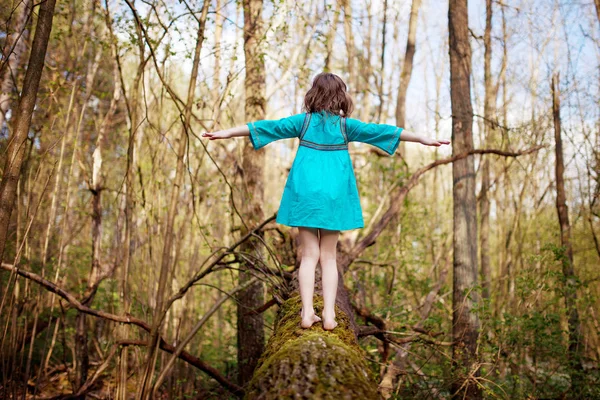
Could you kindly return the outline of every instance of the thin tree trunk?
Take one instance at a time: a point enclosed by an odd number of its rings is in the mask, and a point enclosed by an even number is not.
[[[140,122],[139,123],[140,115],[139,109],[140,97],[140,85],[143,78],[146,62],[144,40],[140,27],[136,23],[136,33],[139,55],[138,53],[139,62],[135,77],[132,84],[130,95],[131,97],[129,105],[129,132],[127,156],[127,166],[125,184],[125,230],[123,252],[124,259],[120,279],[120,296],[123,306],[125,312],[129,312],[129,307],[130,299],[128,293],[128,279],[132,255],[132,242],[134,199],[133,192],[135,168],[134,158],[136,137]],[[106,17],[108,26],[111,31],[111,40],[116,40],[112,27],[112,23],[107,9]],[[113,48],[114,57],[118,57],[118,49]]]
[[[481,249],[481,265],[482,293],[483,299],[489,299],[491,282],[489,234],[490,201],[488,194],[490,187],[490,171],[489,158],[484,158],[482,168],[482,185],[480,194],[481,214],[481,229],[480,233]],[[484,84],[485,88],[484,109],[484,132],[486,147],[490,147],[493,126],[491,121],[493,117],[493,104],[495,97],[491,75],[492,46],[491,39],[493,8],[492,10],[492,0],[486,0],[486,24],[484,34]]]
[[[67,258],[67,250],[68,244],[65,244],[69,223],[69,212],[72,201],[71,194],[71,185],[76,157],[79,146],[79,134],[87,103],[91,95],[92,84],[88,81],[84,86],[80,84],[80,78],[74,78],[69,103],[64,121],[63,134],[58,166],[53,191],[52,202],[46,231],[42,256],[42,264],[45,268],[48,259],[48,250],[60,198],[62,178],[62,168],[66,146],[66,143],[74,142],[70,166],[67,175],[65,202],[59,240],[59,252],[54,280],[58,281],[63,264],[63,258]],[[80,113],[79,123],[74,134],[74,140],[70,140],[71,124],[71,114],[75,107],[74,103],[78,89],[83,86],[86,88],[84,104]],[[86,52],[88,41],[86,41],[72,61],[72,68],[76,69]],[[91,14],[86,6],[83,20],[87,20],[84,36],[90,33],[91,26]],[[44,370],[46,370],[51,358],[56,341],[53,339],[47,353]],[[50,325],[55,305],[55,295],[53,292],[50,296],[50,315],[47,326]],[[97,61],[95,65],[88,65],[88,72],[85,79],[91,79],[98,69]],[[45,276],[45,269],[43,267],[41,276]],[[58,330],[54,330],[54,339]]]
[[[261,41],[264,34],[262,16],[263,0],[243,0],[244,16],[244,47],[246,71],[245,86],[245,117],[247,121],[264,119],[266,102],[265,70],[263,52]],[[238,382],[243,387],[251,378],[264,348],[264,322],[262,314],[249,314],[247,310],[253,310],[264,304],[264,284],[260,281],[237,294],[238,304],[237,310]],[[265,159],[265,151],[255,151],[249,141],[245,141],[243,146],[242,174],[243,184],[243,215],[247,226],[242,228],[241,234],[245,235],[248,229],[259,224],[264,219],[264,213],[262,207],[264,193],[263,184],[263,171]],[[261,259],[260,240],[253,238],[244,243],[239,250],[253,254]],[[239,274],[239,286],[252,278],[251,274],[245,271],[251,266],[242,263]]]
[[[564,180],[564,166],[561,133],[559,75],[555,74],[552,78],[551,86],[553,99],[553,112],[555,139],[556,144],[555,149],[556,158],[555,171],[557,196],[556,205],[560,227],[561,242],[564,252],[560,257],[564,278],[564,296],[568,321],[569,341],[568,352],[571,370],[571,383],[570,398],[575,399],[581,398],[583,390],[583,369],[581,357],[582,346],[581,329],[577,307],[577,278],[575,272],[573,260],[573,250],[570,238],[570,227]]]
[[[29,33],[27,26],[32,7],[32,0],[23,0],[20,5],[21,9],[15,24],[14,31],[7,42],[5,48],[5,53],[0,71],[0,131],[5,123],[5,117],[10,105],[10,97],[15,85],[15,78],[23,56],[26,50]]]
[[[366,32],[363,33],[363,48],[358,53],[356,57],[357,62],[356,81],[357,92],[361,94],[360,105],[358,109],[358,118],[363,121],[369,120],[370,116],[372,96],[371,95],[370,78],[373,74],[372,57],[372,48],[371,43],[372,39],[373,13],[373,2],[368,0],[365,5],[367,12]]]
[[[388,0],[384,0],[383,9],[382,31],[381,42],[380,74],[379,78],[376,81],[379,100],[379,104],[377,108],[376,122],[382,121],[381,120],[383,112],[384,102],[384,91],[383,87],[385,79],[385,62],[386,44],[387,24],[388,4]]]
[[[41,4],[32,48],[23,86],[21,99],[15,117],[15,127],[7,151],[7,157],[2,180],[0,184],[0,263],[2,260],[7,238],[11,215],[13,207],[19,178],[24,159],[27,138],[28,136],[42,72],[54,15],[54,8],[56,0],[47,0]]]
[[[129,313],[131,302],[131,298],[129,294],[129,277],[133,256],[133,238],[134,226],[133,215],[135,211],[134,181],[135,169],[135,154],[136,138],[140,125],[140,86],[144,75],[145,63],[145,49],[141,29],[136,25],[136,32],[139,49],[139,65],[130,91],[129,118],[129,130],[125,184],[125,202],[124,206],[125,224],[125,230],[123,240],[123,260],[119,280],[119,292],[124,313]],[[124,400],[128,399],[127,386],[129,355],[129,347],[123,347],[119,356],[119,367],[117,391],[117,400]],[[121,327],[119,335],[123,340],[128,337],[125,327]],[[150,346],[147,351],[151,351]]]
[[[55,174],[55,180],[53,189],[50,213],[46,230],[42,252],[42,276],[45,276],[45,268],[48,257],[48,249],[53,226],[55,222],[58,204],[58,198],[60,195],[60,189],[62,181],[62,169],[66,144],[69,140],[69,125],[71,112],[73,108],[74,99],[77,85],[75,80],[73,85],[65,119],[65,126],[63,136],[61,142],[61,146],[58,164]]]
[[[326,51],[324,71],[329,72],[331,71],[331,67],[333,56],[333,45],[341,12],[340,2],[336,1],[334,4],[333,16],[333,20],[326,38]]]
[[[357,80],[358,82],[355,64],[355,53],[354,40],[351,21],[352,15],[351,0],[342,0],[342,5],[344,13],[344,32],[346,43],[347,57],[346,64],[347,62],[348,80],[350,82],[349,89],[350,96],[354,96],[358,93]]]
[[[213,109],[220,106],[219,104],[219,100],[221,96],[220,86],[221,78],[220,80],[221,68],[221,47],[223,24],[223,17],[220,11],[222,5],[220,0],[216,0],[215,8],[217,11],[215,18],[215,30],[214,39],[215,43],[214,50],[215,63],[214,68],[214,73],[212,87],[212,105]]]
[[[85,314],[79,313],[76,319],[75,346],[75,352],[77,357],[76,383],[78,390],[86,384],[89,365],[89,360],[87,318]],[[97,288],[96,284],[100,276],[100,268],[99,261],[96,257],[99,251],[99,244],[97,236],[100,232],[100,226],[95,225],[101,221],[101,211],[97,208],[101,205],[95,201],[97,196],[92,190],[93,195],[92,204],[92,263],[89,276],[88,276],[84,298],[86,299],[84,304],[89,305],[93,300]],[[89,61],[86,76],[86,91],[76,135],[78,138],[87,104],[91,96],[96,73],[102,56],[102,51],[100,48],[93,59]],[[89,15],[88,24],[92,20],[94,13],[93,8]],[[77,150],[74,150],[74,156]]]
[[[477,264],[477,229],[474,162],[472,155],[453,163],[453,216],[454,220],[453,235],[454,258],[453,291],[453,348],[452,357],[454,373],[452,392],[456,398],[480,399],[482,395],[477,383],[473,378],[479,376],[476,364],[479,322],[478,315],[472,311],[476,305],[478,298],[476,290],[478,269]],[[452,113],[452,132],[453,156],[473,149],[472,127],[473,119],[470,86],[471,64],[471,51],[469,39],[467,0],[449,0],[449,36],[450,74]]]
[[[101,267],[100,253],[102,233],[102,192],[104,189],[102,175],[102,166],[103,162],[102,153],[103,147],[106,140],[106,135],[107,127],[115,113],[120,96],[121,90],[117,67],[115,64],[113,75],[115,86],[110,106],[99,130],[95,149],[92,156],[92,180],[90,190],[92,197],[92,225],[91,230],[92,238],[92,264],[89,276],[87,281],[86,300],[85,305],[91,304],[102,272]],[[76,335],[77,341],[78,367],[78,381],[77,383],[79,390],[86,384],[89,360],[87,344],[87,316],[83,313],[79,313],[77,317],[77,328]],[[99,63],[101,54],[100,49],[95,63]]]
[[[508,104],[506,70],[505,66],[508,61],[507,32],[505,7],[501,7],[502,25],[502,41],[503,59],[501,72],[497,82],[496,93],[501,85],[502,87],[502,97],[500,110],[498,110],[502,117],[502,126],[507,126],[507,106]],[[507,287],[503,283],[504,275],[504,267],[508,258],[508,250],[504,244],[500,250],[498,258],[498,273],[499,277],[495,285],[497,287],[496,292],[496,299],[503,299],[507,297],[507,293],[503,290]],[[504,216],[507,210],[500,209],[497,218],[499,228],[498,237],[506,244],[506,219]],[[503,181],[504,186],[504,190],[496,190],[498,204],[504,204],[506,199],[499,198],[499,196],[507,197],[508,185],[508,178]],[[501,147],[506,148],[508,141],[506,137],[507,133],[506,129],[502,128],[499,132],[501,136]],[[505,159],[498,165],[498,175],[502,171],[507,171],[508,167]],[[496,301],[494,307],[496,315],[501,311],[501,301]]]
[[[138,47],[138,66],[131,86],[129,102],[125,95],[125,100],[128,109],[129,127],[126,173],[124,181],[124,192],[125,196],[124,205],[125,229],[122,241],[122,259],[119,280],[119,295],[124,313],[129,313],[131,300],[129,293],[128,280],[132,262],[133,252],[133,232],[134,228],[133,215],[135,207],[134,193],[135,153],[136,137],[140,128],[140,112],[139,107],[140,87],[144,74],[145,66],[149,59],[145,55],[144,38],[140,27],[137,23],[135,27]],[[125,346],[120,349],[118,364],[116,395],[117,400],[127,400],[127,387],[129,348]],[[116,62],[120,64],[117,42],[112,26],[110,11],[107,6],[105,10],[106,25],[110,31],[112,46],[112,53]],[[119,338],[127,339],[127,327],[121,326],[119,330]],[[122,83],[124,77],[120,74],[119,78]],[[119,67],[119,73],[123,73]],[[124,89],[121,83],[121,89]]]
[[[184,120],[179,139],[176,173],[170,196],[169,208],[164,236],[164,241],[156,300],[156,306],[154,314],[150,345],[148,351],[146,370],[143,382],[140,391],[142,399],[149,399],[152,394],[152,383],[158,348],[161,328],[164,316],[164,301],[171,261],[171,255],[173,246],[175,218],[178,208],[178,200],[184,179],[185,167],[184,159],[187,146],[188,131],[193,106],[200,61],[200,55],[204,39],[206,20],[210,1],[205,0],[202,9],[199,21],[196,45],[190,82],[188,88],[186,106],[184,112]]]
[[[396,119],[396,125],[400,127],[405,127],[406,101],[407,90],[411,80],[414,56],[416,51],[416,37],[419,9],[421,4],[421,0],[413,0],[411,6],[408,35],[404,60],[402,70],[400,76],[400,82],[398,92],[395,115]],[[404,143],[402,140],[398,150],[403,157],[405,153]]]

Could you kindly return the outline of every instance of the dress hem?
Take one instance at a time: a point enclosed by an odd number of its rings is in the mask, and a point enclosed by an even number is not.
[[[335,231],[347,231],[351,230],[364,228],[364,223],[360,224],[356,226],[348,226],[340,228],[340,227],[323,226],[321,225],[317,226],[314,224],[297,224],[286,222],[281,221],[276,219],[276,223],[290,227],[303,227],[317,229],[323,229]]]

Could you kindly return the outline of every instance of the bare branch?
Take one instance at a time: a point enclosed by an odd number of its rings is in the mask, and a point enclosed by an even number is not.
[[[369,233],[355,244],[353,248],[348,253],[341,266],[345,271],[354,260],[368,247],[374,244],[378,237],[391,220],[400,210],[404,199],[411,189],[417,185],[422,175],[431,170],[439,166],[449,164],[467,157],[474,154],[493,154],[505,157],[516,157],[529,154],[539,150],[546,146],[538,145],[526,150],[516,152],[512,152],[495,149],[476,149],[444,159],[437,160],[417,170],[408,180],[403,186],[396,188],[396,192],[392,197],[391,203],[384,215],[380,218]]]

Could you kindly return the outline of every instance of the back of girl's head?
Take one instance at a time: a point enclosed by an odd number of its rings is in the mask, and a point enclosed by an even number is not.
[[[347,117],[353,112],[353,103],[352,99],[347,92],[347,87],[343,80],[338,76],[331,73],[324,72],[317,75],[313,80],[312,86],[305,95],[304,102],[304,108],[306,112],[313,113],[322,111],[326,111],[335,115],[342,115]]]

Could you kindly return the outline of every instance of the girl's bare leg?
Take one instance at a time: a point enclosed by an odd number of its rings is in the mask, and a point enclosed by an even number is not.
[[[300,293],[302,302],[301,321],[302,328],[310,328],[315,322],[322,321],[315,313],[313,302],[313,298],[315,282],[315,274],[316,266],[319,260],[320,251],[319,247],[318,230],[313,228],[309,228],[299,227],[299,235],[302,251],[302,257],[298,276]]]
[[[339,233],[339,231],[335,231],[320,229],[321,238],[320,239],[320,262],[322,270],[322,279],[324,306],[322,315],[323,319],[323,328],[326,330],[333,330],[338,324],[335,320],[335,303],[337,291],[338,279],[338,272],[336,258],[336,249]]]

